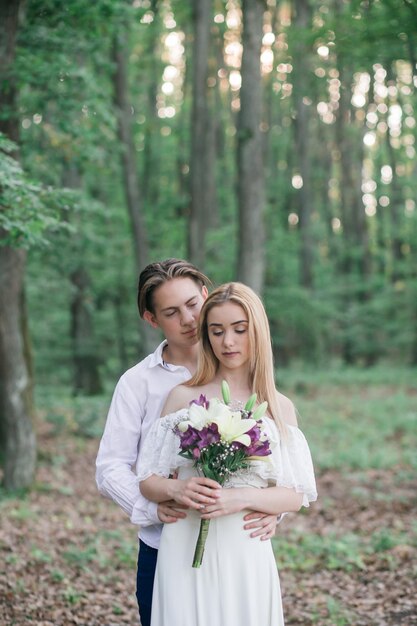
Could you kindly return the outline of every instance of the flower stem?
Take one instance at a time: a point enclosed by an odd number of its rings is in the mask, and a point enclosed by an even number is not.
[[[200,528],[196,546],[194,555],[193,560],[192,567],[197,568],[201,567],[204,551],[205,545],[208,534],[210,520],[206,519],[202,519],[200,523]]]

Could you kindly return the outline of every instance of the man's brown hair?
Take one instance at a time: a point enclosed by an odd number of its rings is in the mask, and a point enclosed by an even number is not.
[[[170,258],[163,261],[152,263],[146,266],[139,276],[138,291],[137,301],[138,305],[139,313],[142,318],[146,310],[154,314],[153,294],[156,288],[168,281],[175,278],[191,278],[199,287],[208,286],[211,284],[209,279],[191,263],[185,260],[173,258]]]

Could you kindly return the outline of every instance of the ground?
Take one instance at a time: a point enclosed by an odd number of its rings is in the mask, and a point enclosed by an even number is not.
[[[320,500],[302,513],[290,515],[278,526],[274,546],[281,581],[286,625],[348,626],[413,626],[417,620],[417,475],[414,468],[416,425],[415,388],[408,383],[401,396],[379,386],[379,392],[369,383],[364,394],[351,392],[352,399],[337,406],[341,393],[334,391],[331,411],[326,405],[328,394],[317,399],[307,392],[299,404],[303,414],[314,414],[314,424],[308,434],[316,464]],[[35,487],[25,494],[0,496],[0,626],[71,626],[133,626],[138,624],[135,591],[137,547],[136,530],[115,504],[99,496],[94,482],[94,463],[98,445],[97,431],[90,430],[88,419],[80,429],[50,412],[49,419],[41,419],[38,424],[39,461]],[[361,424],[368,423],[365,431],[356,432],[350,415],[361,410]],[[399,408],[396,422],[383,415],[383,410],[392,415],[391,398],[394,406]],[[384,441],[382,457],[374,447],[378,438]],[[310,402],[322,408],[322,414],[306,406]]]

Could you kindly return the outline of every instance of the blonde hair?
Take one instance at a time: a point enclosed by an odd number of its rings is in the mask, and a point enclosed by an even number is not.
[[[197,371],[193,377],[186,384],[190,386],[204,385],[212,381],[217,373],[219,363],[212,349],[209,338],[207,317],[211,309],[227,302],[232,302],[242,307],[248,319],[248,329],[250,357],[249,362],[249,375],[252,392],[257,394],[257,401],[260,403],[268,401],[268,411],[273,418],[282,434],[286,434],[287,430],[280,411],[274,377],[274,367],[269,324],[263,304],[255,292],[247,286],[238,282],[230,282],[218,287],[208,296],[200,312],[199,325],[200,346]]]

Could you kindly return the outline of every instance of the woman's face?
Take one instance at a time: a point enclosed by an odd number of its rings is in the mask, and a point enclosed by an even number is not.
[[[210,309],[207,316],[208,337],[213,351],[220,364],[229,369],[237,369],[247,364],[250,356],[249,345],[248,318],[243,308],[238,304],[231,302],[225,302]]]

